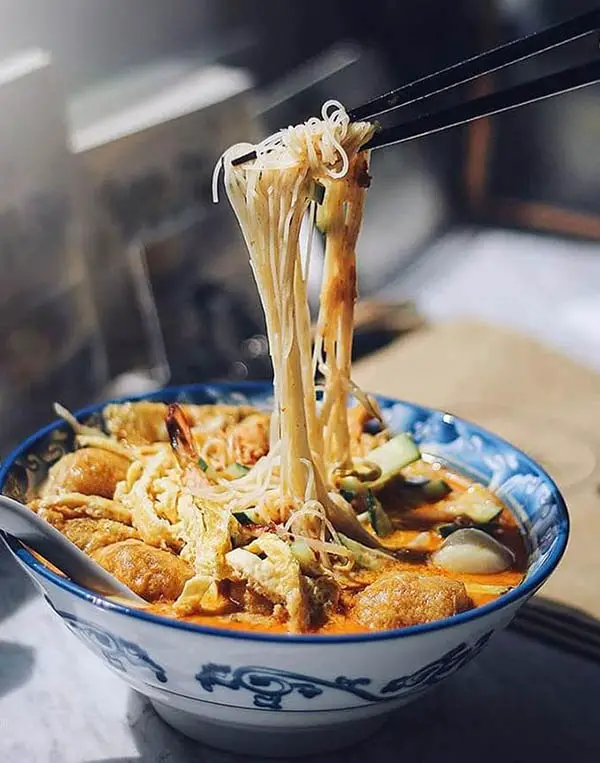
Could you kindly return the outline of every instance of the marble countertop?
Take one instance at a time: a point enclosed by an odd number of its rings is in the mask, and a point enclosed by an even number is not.
[[[0,762],[5,763],[230,763],[259,761],[205,748],[170,729],[156,715],[145,699],[135,694],[67,631],[2,545],[0,551]],[[378,763],[406,759],[416,763],[434,761],[469,763],[567,759],[595,763],[600,759],[597,709],[600,692],[600,665],[552,649],[510,632],[499,634],[480,658],[429,696],[399,711],[378,735],[355,749],[303,760],[312,763],[364,763],[365,759]]]

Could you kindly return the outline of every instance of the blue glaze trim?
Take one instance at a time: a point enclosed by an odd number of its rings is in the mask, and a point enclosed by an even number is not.
[[[476,621],[487,614],[501,610],[508,605],[530,596],[541,586],[558,564],[565,550],[569,533],[569,519],[566,506],[558,488],[550,476],[527,455],[504,440],[479,426],[449,414],[441,416],[442,421],[451,421],[468,428],[471,433],[504,446],[522,459],[533,472],[541,474],[552,489],[559,518],[556,537],[551,550],[539,566],[518,586],[492,602],[449,618],[415,626],[381,632],[340,635],[313,635],[267,634],[236,631],[184,622],[136,610],[110,601],[54,573],[38,560],[19,542],[2,533],[0,535],[13,553],[28,569],[65,591],[106,611],[169,628],[204,634],[210,636],[235,640],[286,643],[317,643],[322,647],[343,643],[375,642],[408,637]],[[112,400],[118,402],[146,400],[180,399],[188,395],[208,395],[207,390],[218,390],[223,394],[259,395],[267,397],[273,392],[271,384],[258,382],[203,384],[166,388],[153,393]],[[64,426],[64,422],[56,420],[30,436],[7,457],[0,467],[0,491],[4,488],[8,476],[16,461],[38,441]],[[379,396],[378,400],[390,408],[397,404],[411,408],[415,415],[426,419],[434,410],[403,401]],[[101,411],[107,401],[78,410],[75,415],[78,419]]]

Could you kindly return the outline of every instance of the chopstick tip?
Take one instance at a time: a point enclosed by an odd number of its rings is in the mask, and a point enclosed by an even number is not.
[[[247,153],[235,158],[231,162],[231,166],[238,166],[252,160],[256,159],[257,155],[256,151],[251,151]]]

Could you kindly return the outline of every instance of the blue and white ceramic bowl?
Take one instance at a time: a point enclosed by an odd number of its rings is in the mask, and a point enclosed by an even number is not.
[[[426,692],[470,661],[486,646],[495,631],[507,625],[521,605],[542,585],[562,557],[568,537],[568,516],[564,502],[553,480],[525,454],[481,428],[448,414],[401,401],[378,398],[392,431],[410,431],[422,448],[467,475],[491,486],[513,510],[529,539],[530,568],[523,583],[492,603],[441,621],[399,630],[367,634],[331,636],[265,635],[222,630],[166,619],[112,603],[51,572],[18,542],[4,538],[15,557],[40,588],[47,601],[69,629],[133,688],[149,697],[161,718],[184,733],[219,748],[261,755],[298,755],[350,745],[379,727],[390,712]],[[0,490],[22,500],[26,489],[43,479],[50,465],[73,446],[73,437],[64,423],[56,422],[34,434],[5,461],[0,471]],[[268,408],[272,391],[269,385],[249,383],[232,385],[204,385],[167,389],[151,395],[145,399],[202,403],[247,403]],[[80,420],[100,418],[102,405],[79,412]]]

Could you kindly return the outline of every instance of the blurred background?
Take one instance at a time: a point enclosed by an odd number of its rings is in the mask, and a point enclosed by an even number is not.
[[[323,101],[334,96],[349,108],[394,87],[506,41],[533,32],[596,6],[583,0],[372,0],[368,5],[339,0],[253,0],[0,0],[0,266],[0,453],[4,453],[22,436],[50,419],[54,399],[74,408],[108,395],[207,379],[269,378],[270,370],[260,307],[240,237],[227,204],[211,204],[211,171],[224,148],[237,141],[254,140],[318,112]],[[374,154],[372,182],[359,249],[359,273],[364,325],[357,338],[357,357],[421,323],[469,316],[520,329],[600,369],[600,90],[589,89]],[[593,55],[598,42],[590,38],[496,77],[488,77],[458,95],[484,92],[576,63]],[[318,281],[318,255],[311,297]]]

